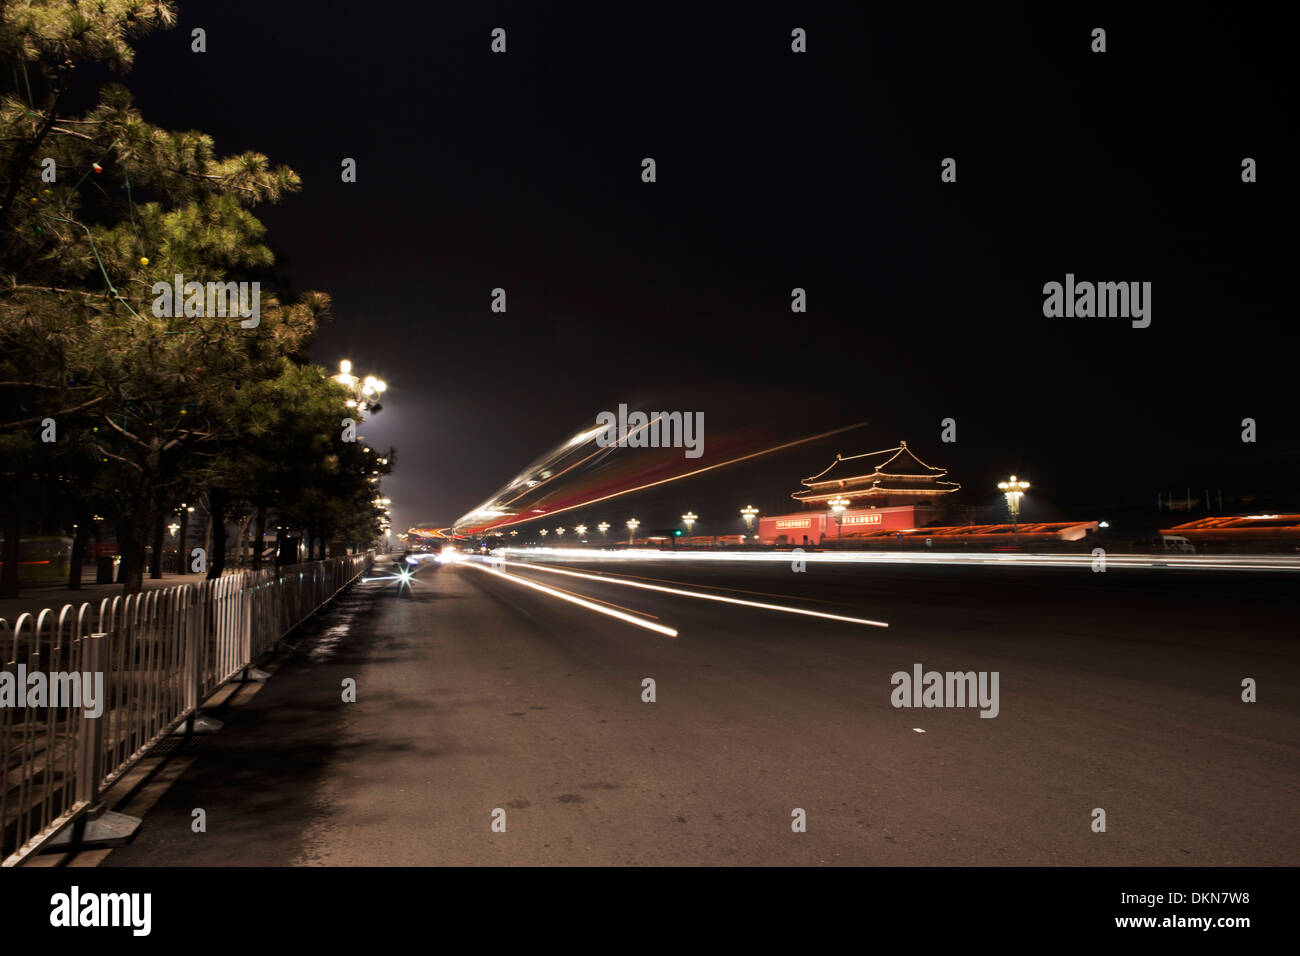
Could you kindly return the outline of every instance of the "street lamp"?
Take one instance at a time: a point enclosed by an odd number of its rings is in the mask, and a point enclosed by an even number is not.
[[[835,515],[835,519],[837,523],[837,538],[842,539],[842,529],[843,513],[851,503],[849,499],[842,497],[831,498],[828,503],[832,511]]]
[[[689,510],[688,512],[682,515],[681,520],[685,523],[687,534],[691,533],[693,524],[699,517]]]
[[[634,536],[636,528],[638,527],[640,523],[638,519],[632,518],[627,521],[626,524],[630,531],[629,542],[629,546],[632,546],[634,542]]]
[[[575,532],[580,538],[585,537],[587,530],[586,525],[580,524],[575,527]]]
[[[540,530],[540,534],[543,538],[548,534],[548,530],[544,528],[543,528],[541,529]]]
[[[741,509],[740,513],[745,521],[747,530],[752,528],[752,523],[755,516],[759,513],[758,509],[751,505]]]
[[[998,488],[1003,491],[1013,523],[1013,532],[1018,542],[1018,518],[1020,507],[1020,501],[1023,496],[1024,490],[1030,487],[1030,483],[1018,480],[1016,475],[1011,475],[1008,481],[998,482]]]
[[[608,522],[601,522],[597,527],[601,533],[603,537],[606,536],[607,531],[610,526]]]
[[[344,359],[339,362],[339,372],[330,378],[353,393],[346,403],[348,408],[355,408],[360,412],[364,412],[378,403],[380,397],[387,387],[386,382],[372,375],[359,378],[352,374],[352,361]]]
[[[566,530],[564,527],[558,527],[554,530],[556,530],[557,537],[562,537]]]

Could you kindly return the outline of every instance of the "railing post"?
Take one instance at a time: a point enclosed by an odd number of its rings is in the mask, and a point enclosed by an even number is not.
[[[92,716],[82,706],[76,745],[74,793],[76,802],[85,808],[70,824],[43,844],[39,852],[72,852],[82,849],[122,846],[128,844],[142,825],[142,819],[111,811],[97,805],[100,798],[100,786],[104,776],[104,740],[109,704],[114,698],[108,686],[112,675],[104,670],[108,660],[106,632],[97,632],[82,639],[81,673],[93,680],[96,674],[104,674],[104,693],[99,716]]]
[[[269,672],[253,666],[254,650],[252,640],[253,618],[253,603],[255,592],[248,587],[249,578],[241,578],[239,595],[238,626],[241,632],[240,641],[240,653],[243,666],[239,680],[241,682],[264,682],[270,678]]]
[[[113,699],[106,678],[104,686],[106,700],[101,701],[101,714],[93,716],[82,706],[78,730],[76,764],[76,800],[92,805],[98,800],[100,783],[103,777],[104,727],[108,700]],[[96,674],[104,674],[105,649],[108,635],[102,632],[97,632],[82,639],[82,674],[93,681]]]
[[[202,595],[202,584],[185,594],[185,658],[184,662],[185,686],[185,710],[188,716],[174,733],[186,735],[216,733],[224,724],[214,718],[199,715],[198,709],[203,697],[203,629],[199,615],[206,613],[207,605],[197,598]]]
[[[195,618],[198,602],[191,599],[197,591],[192,591],[185,595],[183,606],[184,610],[184,636],[185,710],[191,713],[197,709],[200,700],[202,684],[200,642]]]

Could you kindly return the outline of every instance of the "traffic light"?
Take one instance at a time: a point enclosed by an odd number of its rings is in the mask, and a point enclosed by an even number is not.
[[[682,536],[683,532],[680,528],[674,528],[673,531],[673,536],[678,537]]]

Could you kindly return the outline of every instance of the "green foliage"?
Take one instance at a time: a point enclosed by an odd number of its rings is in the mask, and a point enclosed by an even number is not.
[[[378,513],[372,502],[379,456],[338,440],[348,393],[301,359],[330,302],[324,293],[308,293],[289,304],[262,288],[257,327],[244,328],[238,316],[183,313],[155,315],[156,283],[247,281],[275,261],[251,207],[300,191],[298,175],[254,152],[222,157],[206,133],[160,129],[142,118],[125,86],[115,83],[100,88],[96,105],[82,116],[64,116],[59,108],[77,79],[77,66],[100,62],[125,71],[133,60],[130,40],[176,21],[173,4],[104,0],[33,2],[0,6],[0,52],[18,65],[19,83],[0,99],[0,219],[0,464],[15,488],[51,472],[71,481],[99,510],[117,517],[127,561],[144,547],[146,525],[158,511],[199,489],[218,489],[239,506],[273,508],[324,533],[342,530],[372,540]],[[39,440],[43,421],[56,421],[60,441],[52,447]],[[22,504],[17,492],[3,500],[9,527]],[[54,160],[56,181],[43,182],[44,158]]]

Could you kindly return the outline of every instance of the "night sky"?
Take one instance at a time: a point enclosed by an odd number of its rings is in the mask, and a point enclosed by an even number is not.
[[[766,424],[808,434],[866,420],[849,436],[737,471],[717,500],[754,496],[776,505],[833,458],[892,446],[902,439],[965,486],[973,503],[996,498],[992,483],[1014,470],[1071,518],[1191,485],[1239,493],[1293,488],[1298,452],[1294,390],[1294,90],[1280,28],[1257,10],[1176,6],[1151,23],[1097,4],[946,15],[927,5],[907,21],[864,4],[776,4],[711,13],[697,5],[267,2],[180,2],[180,26],[142,41],[128,84],[149,121],[212,133],[221,153],[255,149],[301,174],[304,191],[258,213],[292,287],[330,292],[336,317],[319,335],[311,358],[333,369],[344,356],[390,383],[384,410],[361,430],[371,444],[398,446],[397,473],[385,483],[397,527],[452,521],[488,497],[538,455],[616,406],[706,411],[706,429]],[[1042,285],[1070,272],[1085,281],[1152,281],[1152,322],[1044,318]],[[1242,417],[1258,420],[1258,443],[1240,442]],[[193,27],[207,30],[207,54],[189,52]],[[507,30],[507,54],[490,53],[491,29]],[[492,288],[506,288],[508,313],[489,311]],[[1107,53],[1090,53],[1091,29],[1107,29]],[[940,183],[942,158],[957,159],[958,182]],[[793,287],[807,289],[808,313],[790,312]],[[940,443],[940,421],[956,418],[958,442]],[[665,508],[700,507],[687,485]],[[807,30],[808,53],[790,52],[792,28]],[[357,159],[358,182],[340,182],[342,158]],[[1241,160],[1256,158],[1259,182],[1241,182]],[[642,158],[656,159],[658,182],[641,182]]]

